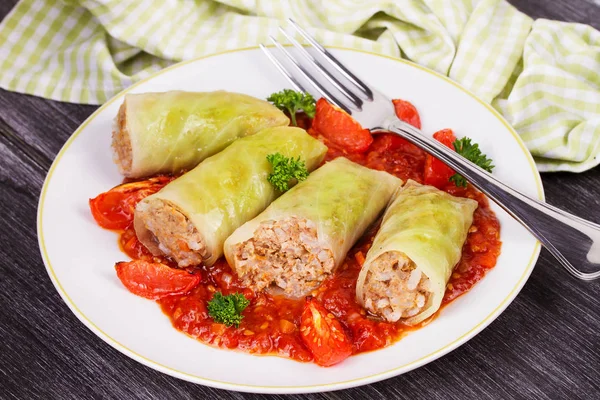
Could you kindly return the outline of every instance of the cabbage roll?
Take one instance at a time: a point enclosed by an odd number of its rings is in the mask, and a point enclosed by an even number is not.
[[[256,290],[268,288],[273,292],[293,298],[304,296],[319,286],[341,264],[349,250],[370,225],[376,220],[402,182],[386,172],[369,169],[343,158],[338,158],[317,169],[309,177],[276,200],[262,213],[236,230],[225,242],[225,255],[229,264],[244,284]]]
[[[461,258],[462,248],[473,220],[473,214],[478,205],[475,200],[453,196],[434,187],[422,185],[410,179],[394,198],[384,215],[381,226],[367,255],[358,278],[356,287],[357,299],[368,311],[390,322],[401,320],[408,324],[419,323],[435,313],[439,308],[449,279],[455,266]]]
[[[195,92],[171,91],[159,93],[127,94],[117,116],[112,143],[115,161],[121,173],[126,177],[135,178],[143,177],[159,173],[173,173],[191,169],[206,158],[221,151],[235,140],[255,133],[264,128],[289,125],[289,119],[279,110],[267,102],[247,95],[222,91],[210,92]]]
[[[161,190],[138,203],[134,216],[134,228],[139,239],[154,255],[165,255],[175,260],[180,267],[202,264],[211,266],[223,253],[223,242],[235,229],[261,212],[280,194],[266,179],[273,169],[267,159],[267,155],[275,153],[303,160],[309,171],[315,169],[323,159],[328,147],[299,128],[278,127],[266,129],[254,135],[237,140],[223,151],[207,159],[195,168],[168,184]]]

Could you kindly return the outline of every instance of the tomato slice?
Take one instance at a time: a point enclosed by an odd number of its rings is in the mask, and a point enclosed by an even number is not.
[[[181,270],[173,268],[161,263],[154,263],[141,260],[135,260],[128,262],[122,262],[116,263],[115,267],[118,277],[126,288],[132,293],[145,298],[153,300],[157,300],[169,296],[183,294],[188,292],[199,284],[201,279],[200,275],[190,273],[185,270]]]
[[[309,296],[306,300],[303,312],[301,318],[301,324],[300,329],[302,338],[305,344],[311,351],[317,364],[325,367],[334,365],[344,360],[352,354],[352,344],[340,323],[332,313],[331,313],[313,297]]]
[[[424,183],[427,185],[431,185],[441,189],[448,185],[450,177],[456,173],[441,161],[428,154],[426,158],[425,165]],[[450,149],[454,150],[453,142],[457,139],[451,129],[444,129],[435,133],[433,137]]]
[[[158,191],[171,181],[175,177],[159,176],[147,180],[136,182],[122,184],[89,200],[90,209],[95,220],[102,228],[117,230],[125,229],[132,221],[135,207],[140,200]]]
[[[328,139],[335,145],[351,153],[361,153],[366,151],[373,141],[373,137],[368,129],[363,129],[359,123],[343,110],[330,104],[324,98],[320,98],[316,104],[316,110],[315,117],[312,124],[312,128]]]
[[[421,124],[420,117],[417,110],[412,103],[399,99],[392,100],[395,110],[397,117],[401,120],[416,127],[416,128],[421,129]]]

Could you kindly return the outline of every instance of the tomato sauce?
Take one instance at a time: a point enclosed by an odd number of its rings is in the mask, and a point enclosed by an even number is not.
[[[292,300],[263,293],[256,293],[242,286],[225,260],[221,259],[211,267],[202,266],[194,268],[189,271],[201,276],[200,284],[185,295],[170,296],[157,301],[176,329],[205,343],[223,348],[236,349],[255,354],[273,354],[305,362],[313,360],[313,356],[304,343],[300,333],[300,322],[305,300]],[[371,228],[350,251],[340,268],[316,290],[311,294],[340,321],[352,343],[354,354],[378,349],[390,345],[412,330],[419,328],[431,321],[435,316],[417,326],[410,327],[401,323],[388,323],[369,316],[355,300],[355,286],[360,270],[378,227]],[[443,301],[443,306],[466,292],[494,266],[500,253],[499,224],[485,196],[472,187],[458,188],[450,183],[445,190],[455,196],[467,197],[477,200],[479,204],[474,216],[474,221],[463,248],[462,257],[449,280]],[[309,134],[317,137],[330,147],[325,160],[343,156],[368,167],[389,172],[404,180],[408,179],[423,182],[426,153],[408,142],[390,133],[373,134],[374,141],[365,153],[350,153],[338,147],[309,128]],[[243,312],[243,318],[239,327],[229,326],[214,322],[208,314],[207,303],[217,291],[227,294],[241,292],[252,302]],[[124,252],[132,258],[164,263],[174,266],[169,260],[151,255],[137,239],[131,225],[120,234],[120,245]],[[308,128],[310,121],[300,115],[298,119],[301,126]]]

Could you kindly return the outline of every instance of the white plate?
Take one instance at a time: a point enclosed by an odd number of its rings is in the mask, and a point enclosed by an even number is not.
[[[495,268],[467,294],[454,301],[429,325],[387,348],[351,357],[339,365],[325,369],[311,363],[302,363],[272,356],[254,356],[239,352],[216,349],[190,338],[174,329],[157,304],[129,293],[116,278],[114,262],[127,259],[117,246],[117,235],[96,225],[88,209],[88,200],[118,184],[122,179],[112,161],[110,142],[113,119],[123,99],[124,91],[98,109],[68,140],[54,161],[44,184],[38,210],[38,234],[41,251],[48,273],[61,296],[76,316],[99,337],[124,354],[150,367],[179,378],[214,387],[241,391],[275,393],[292,393],[334,390],[366,384],[404,373],[434,360],[464,343],[483,329],[503,311],[518,293],[530,274],[539,254],[539,244],[523,228],[498,207],[494,207],[501,224],[502,253]],[[333,53],[363,78],[392,98],[411,100],[420,112],[424,132],[433,132],[442,128],[453,128],[458,135],[472,137],[496,163],[495,175],[512,186],[539,199],[544,199],[541,181],[532,159],[519,137],[493,109],[447,78],[406,61],[348,49],[333,49]],[[208,91],[222,89],[245,93],[263,98],[287,85],[257,48],[219,54],[175,65],[130,88],[125,92],[140,92],[173,90]]]

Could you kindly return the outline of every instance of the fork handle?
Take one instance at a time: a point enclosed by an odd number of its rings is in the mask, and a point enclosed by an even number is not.
[[[589,281],[600,278],[600,225],[588,221],[530,197],[506,185],[481,168],[410,125],[392,116],[384,122],[381,127],[374,130],[389,130],[403,137],[434,156],[463,176],[471,183],[495,202],[531,232],[554,257],[574,276],[580,279]]]

